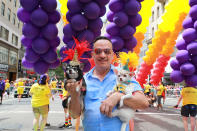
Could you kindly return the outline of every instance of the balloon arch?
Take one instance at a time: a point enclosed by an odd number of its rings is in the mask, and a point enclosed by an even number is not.
[[[106,32],[105,36],[111,39],[114,52],[132,52],[139,56],[140,50],[144,36],[147,30],[152,13],[151,9],[154,4],[154,0],[76,0],[58,0],[61,4],[61,11],[65,25],[63,29],[64,36],[63,41],[65,45],[60,51],[61,59],[65,57],[64,51],[72,48],[75,44],[73,36],[80,41],[86,40],[91,44],[96,37],[101,35],[101,28],[103,27],[103,23],[101,19],[106,13],[106,5],[109,4],[109,10],[107,13],[107,19],[109,23],[106,28]],[[144,61],[141,65],[137,75],[137,81],[143,86],[146,82],[148,75],[151,74],[151,84],[158,85],[163,75],[166,66],[170,58],[170,56],[174,51],[175,44],[178,50],[178,52],[175,59],[171,61],[171,66],[173,69],[171,76],[172,81],[179,83],[184,80],[188,86],[197,86],[197,73],[196,69],[197,65],[197,45],[195,41],[197,37],[196,29],[197,31],[197,4],[196,0],[171,0],[165,7],[165,11],[162,16],[162,22],[158,25],[158,29],[155,33],[152,43],[148,47],[146,54],[143,58]],[[21,8],[18,9],[17,16],[24,24],[22,31],[23,35],[21,42],[26,48],[26,51],[22,62],[25,68],[33,68],[37,73],[42,74],[46,72],[51,68],[55,68],[60,65],[60,61],[57,56],[56,48],[60,43],[60,39],[58,36],[58,30],[56,26],[61,17],[60,13],[56,10],[57,4],[57,0],[20,0]],[[91,67],[92,61],[90,52],[85,52],[82,57],[88,59],[83,59],[83,63],[85,63],[84,72],[88,71]],[[182,34],[182,38],[176,42],[176,40],[182,30],[182,24],[184,29]],[[186,17],[189,12],[189,17]]]

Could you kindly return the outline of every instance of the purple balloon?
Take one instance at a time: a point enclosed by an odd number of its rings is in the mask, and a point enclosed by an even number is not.
[[[106,7],[105,6],[101,6],[103,7],[100,7],[100,12],[99,17],[101,17],[105,15],[106,11]]]
[[[30,11],[34,10],[38,5],[39,4],[39,0],[20,0],[20,4],[25,10]]]
[[[108,21],[113,22],[113,18],[115,14],[116,13],[114,13],[111,11],[110,10],[107,14],[107,17]]]
[[[72,28],[76,30],[76,31],[80,31],[86,28],[88,24],[88,22],[86,18],[82,15],[80,14],[76,14],[78,15],[74,15],[71,20],[71,22]]]
[[[194,23],[194,27],[197,31],[197,21],[195,21]]]
[[[72,39],[73,37],[73,35],[74,37],[76,32],[72,29],[72,28],[71,24],[66,24],[68,25],[64,26],[63,31],[64,34],[67,39]]]
[[[197,3],[197,1],[195,0],[189,0],[189,5],[192,6],[196,5]]]
[[[114,23],[120,27],[125,26],[128,22],[128,16],[123,12],[119,12],[115,14],[113,19]]]
[[[120,29],[120,36],[124,39],[128,39],[132,38],[132,37],[136,30],[134,29],[136,28],[131,27],[133,26],[127,25],[123,27]]]
[[[55,11],[49,14],[49,22],[53,23],[54,24],[58,23],[61,18],[60,13],[57,11]]]
[[[67,6],[70,12],[71,11],[73,13],[77,13],[81,11],[82,5],[78,0],[68,0],[67,5]]]
[[[98,32],[94,32],[94,39],[100,36],[101,35],[101,31],[96,31]]]
[[[123,8],[123,2],[122,2],[119,0],[111,0],[109,4],[109,8],[111,11],[116,13],[117,12],[121,11]]]
[[[184,20],[182,25],[184,29],[191,28],[193,28],[193,25],[194,23],[191,17],[189,17]]]
[[[21,42],[23,45],[24,46],[28,48],[31,48],[32,40],[27,38],[24,36],[21,37]]]
[[[57,55],[56,51],[52,50],[54,49],[49,49],[48,52],[43,55],[42,56],[43,60],[48,63],[50,63],[50,64],[55,62],[57,59]]]
[[[124,48],[120,50],[120,52],[124,52],[128,53],[129,50],[125,48]]]
[[[180,39],[176,42],[176,45],[177,49],[182,50],[186,50],[187,49],[187,45],[184,39],[182,38]]]
[[[36,53],[34,52],[32,48],[27,48],[26,50],[25,57],[26,61],[28,61],[30,63],[34,63],[41,57]]]
[[[182,82],[184,79],[184,78],[181,72],[176,70],[175,70],[171,72],[170,77],[170,78],[173,82],[178,83]]]
[[[192,64],[194,64],[197,68],[197,54],[196,56],[192,56],[191,60]]]
[[[39,27],[41,27],[47,24],[48,22],[48,15],[47,14],[43,9],[39,8],[35,10],[34,10],[31,15],[31,20],[33,24]]]
[[[107,5],[107,2],[108,4],[110,0],[95,0],[101,7]]]
[[[106,32],[112,36],[115,36],[119,34],[120,29],[116,24],[112,22],[113,23],[108,24],[106,28]]]
[[[86,63],[84,63],[83,72],[88,72],[90,70],[91,66],[92,65],[88,62]]]
[[[52,40],[56,38],[58,34],[58,30],[55,24],[48,24],[42,29],[42,33],[44,37],[48,40]]]
[[[105,32],[104,36],[110,39],[111,39],[112,36],[110,34],[106,33]]]
[[[75,44],[74,40],[72,40],[66,43],[67,48],[72,49],[70,48],[75,48],[76,45]]]
[[[122,49],[124,45],[124,41],[119,37],[115,36],[117,37],[112,37],[111,39],[113,47],[114,50],[117,51],[121,50]]]
[[[194,74],[196,70],[195,71],[195,66],[193,64],[189,63],[185,63],[180,66],[180,71],[181,71],[183,75],[188,76],[193,75]]]
[[[89,29],[94,32],[97,32],[101,30],[103,26],[103,22],[102,22],[101,18],[98,18],[94,20],[88,22],[88,29]]]
[[[197,75],[195,74],[196,75],[189,76],[185,78],[185,82],[187,86],[192,87],[193,87],[197,86]]]
[[[72,15],[73,17],[75,14],[70,12],[69,10],[66,14],[66,20],[67,18],[68,22],[71,22]]]
[[[133,50],[133,48],[137,45],[137,41],[135,37],[133,37],[127,40],[125,40],[125,44],[124,47],[129,50]]]
[[[17,12],[17,15],[19,19],[20,20],[25,23],[29,22],[30,20],[30,13],[23,8],[19,8]]]
[[[86,30],[82,31],[80,34],[79,32],[78,40],[83,41],[88,41],[89,43],[93,42],[94,38],[94,33],[89,30]]]
[[[29,69],[33,68],[33,63],[30,63],[27,61],[26,60],[23,56],[22,63],[22,64],[25,68]]]
[[[78,0],[83,3],[87,3],[91,1],[92,0]]]
[[[135,15],[141,10],[141,6],[139,2],[135,0],[131,0],[125,4],[124,7],[125,12],[129,15]]]
[[[50,46],[49,47],[49,43],[44,39],[42,38],[39,38],[35,39],[32,43],[32,49],[38,54],[43,54],[47,52]]]
[[[134,27],[139,26],[141,24],[142,20],[142,18],[140,14],[136,14],[138,15],[130,16],[129,19],[129,24]]]
[[[191,42],[191,43],[187,45],[187,49],[189,53],[193,55],[197,55],[197,42],[195,41],[193,42]]]
[[[56,10],[57,4],[56,0],[42,0],[41,3],[41,7],[46,11],[50,13],[54,12]]]
[[[189,13],[190,16],[194,21],[197,20],[197,14],[196,16],[197,12],[197,5],[195,5],[191,7]]]
[[[178,60],[180,64],[182,64],[189,61],[190,57],[189,54],[187,50],[179,50],[176,55],[176,59]]]
[[[72,40],[72,39],[67,38],[64,34],[63,39],[63,41],[65,44]]]
[[[39,35],[39,29],[31,24],[32,23],[25,23],[22,30],[24,36],[30,39],[33,39]]]
[[[172,61],[171,59],[170,65],[172,69],[176,70],[180,70],[180,65],[178,61],[179,60],[174,59]]]
[[[57,37],[56,38],[50,41],[49,42],[50,46],[56,48],[54,47],[58,47],[60,44],[60,39],[61,38]]]
[[[100,11],[100,9],[99,5],[97,3],[93,2],[89,3],[84,7],[84,15],[89,19],[95,19],[99,17],[101,9]]]
[[[193,28],[189,28],[184,30],[182,35],[184,40],[188,43],[191,43],[189,42],[193,41],[197,39],[197,34],[195,29]]]
[[[58,67],[60,64],[60,60],[58,58],[54,63],[50,64],[49,67],[50,69],[54,69]]]
[[[33,70],[39,74],[43,74],[47,72],[49,67],[49,64],[48,64],[42,60],[39,61],[35,63],[34,64],[33,68],[35,69]]]

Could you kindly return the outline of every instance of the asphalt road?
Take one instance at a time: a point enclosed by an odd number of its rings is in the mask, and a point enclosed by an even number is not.
[[[143,111],[136,112],[134,122],[134,131],[182,131],[184,130],[182,122],[180,115],[180,109],[174,109],[173,107],[176,103],[177,102],[177,98],[167,98],[165,103],[164,106],[164,110],[162,111],[157,111],[152,107],[147,109]],[[0,105],[0,131],[32,131],[33,126],[32,125],[33,119],[33,115],[30,102],[31,98],[23,98],[21,102],[19,102],[16,98],[10,97],[12,98],[5,98],[2,105]],[[61,101],[59,97],[55,96],[55,101],[51,101],[50,106],[50,113],[49,111],[48,122],[52,125],[45,130],[48,131],[63,131],[61,130],[75,131],[75,120],[72,120],[73,126],[72,128],[68,129],[59,129],[58,127],[62,124],[64,123],[64,113],[61,105]],[[83,129],[81,124],[80,127],[80,131],[84,130]]]

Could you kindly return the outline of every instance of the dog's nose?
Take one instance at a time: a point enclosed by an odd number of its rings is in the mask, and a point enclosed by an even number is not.
[[[69,74],[72,74],[72,70],[69,70]]]
[[[120,78],[120,81],[122,81],[122,78]]]

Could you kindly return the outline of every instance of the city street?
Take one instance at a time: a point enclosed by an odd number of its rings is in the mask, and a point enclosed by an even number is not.
[[[176,104],[177,100],[177,98],[167,98],[166,101],[164,111],[156,111],[156,110],[152,108],[146,109],[148,110],[136,112],[136,113],[135,120],[134,118],[135,124],[134,131],[182,131],[184,130],[182,122],[180,115],[180,109],[174,109],[172,106]],[[32,123],[33,119],[33,115],[31,107],[30,98],[23,98],[21,102],[19,103],[17,99],[12,97],[8,99],[6,98],[5,98],[2,105],[0,105],[0,131],[32,131],[33,128]],[[47,127],[46,131],[50,131],[53,130],[57,131],[68,130],[73,131],[75,130],[74,125],[74,121],[72,121],[74,126],[70,129],[59,129],[58,126],[64,123],[64,115],[62,107],[60,97],[56,96],[54,101],[51,101],[49,114],[48,121],[51,125],[50,127]],[[79,130],[82,131],[82,125]]]

